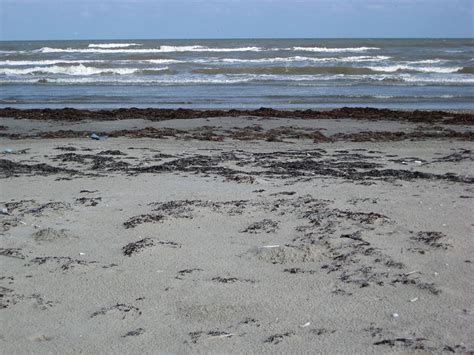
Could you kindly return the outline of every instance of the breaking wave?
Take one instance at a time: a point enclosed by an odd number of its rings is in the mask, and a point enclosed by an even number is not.
[[[345,67],[261,67],[247,68],[243,67],[237,68],[227,67],[229,68],[207,68],[194,70],[193,73],[198,74],[271,74],[295,75],[316,74],[340,74],[347,75],[368,74],[375,73],[372,69],[367,68]]]
[[[42,67],[20,68],[21,69],[0,68],[0,74],[7,75],[20,75],[43,74],[56,74],[80,76],[99,75],[128,75],[146,71],[145,70],[134,68],[105,68],[87,67],[81,64],[76,66],[58,66]],[[145,74],[164,71],[170,69],[167,67],[163,67],[161,68],[151,68],[147,69]]]
[[[293,47],[294,52],[295,51],[299,51],[320,52],[336,52],[334,53],[341,52],[363,52],[371,50],[378,50],[381,48],[373,47],[362,47],[342,48],[338,48],[316,47]]]
[[[104,43],[102,44],[90,44],[89,43],[88,48],[125,48],[135,46],[141,46],[141,44],[133,43]]]
[[[111,54],[116,53],[160,53],[183,52],[244,52],[249,51],[258,52],[262,50],[260,47],[249,47],[227,48],[213,48],[195,45],[196,46],[169,46],[163,45],[158,48],[142,48],[138,49],[120,48],[59,48],[43,47],[37,50],[37,52],[44,53],[103,53],[103,54],[107,53]]]
[[[231,64],[236,63],[250,63],[261,64],[280,63],[303,62],[326,63],[349,62],[373,62],[384,61],[392,58],[388,56],[362,56],[340,57],[330,57],[320,58],[314,57],[294,56],[292,57],[279,57],[271,58],[249,59],[225,58],[219,58],[199,59],[194,61],[197,63],[210,63],[214,62],[223,63],[227,63]]]
[[[73,64],[96,63],[102,63],[107,61],[101,60],[67,60],[59,59],[57,60],[38,60],[34,61],[20,60],[10,60],[0,61],[0,65],[5,66],[11,66],[40,65],[44,65],[67,64]]]
[[[212,84],[226,85],[252,83],[272,83],[286,85],[290,82],[296,86],[321,86],[331,82],[335,85],[341,85],[345,86],[349,83],[378,83],[382,84],[389,83],[397,85],[439,85],[458,86],[474,84],[474,77],[470,75],[453,75],[449,77],[432,74],[430,76],[406,74],[360,74],[348,76],[343,74],[313,74],[293,75],[271,74],[235,74],[231,75],[219,74],[202,74],[168,75],[163,71],[164,67],[155,72],[145,73],[140,76],[116,75],[102,75],[82,77],[57,77],[53,78],[47,77],[43,78],[23,76],[0,79],[0,84],[14,83],[76,85],[86,84],[103,85],[161,85],[165,86],[176,85],[203,85]],[[160,73],[165,75],[155,76],[150,75]]]
[[[406,65],[394,65],[390,66],[373,66],[367,67],[375,71],[382,72],[391,72],[408,71],[412,71],[426,73],[454,73],[458,72],[464,68],[460,67],[421,67]]]

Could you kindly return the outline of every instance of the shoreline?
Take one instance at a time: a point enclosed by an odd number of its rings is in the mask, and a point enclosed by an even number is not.
[[[142,118],[147,120],[188,119],[192,118],[233,117],[245,116],[287,118],[316,119],[339,119],[344,118],[368,120],[402,120],[414,122],[439,122],[449,124],[460,123],[474,125],[474,111],[468,110],[445,111],[441,110],[398,110],[367,107],[343,107],[331,109],[280,110],[266,107],[250,110],[228,109],[194,109],[178,108],[174,109],[144,108],[95,109],[55,108],[20,109],[8,107],[0,109],[0,118],[25,118],[39,120],[80,120],[91,119],[96,120]],[[449,115],[454,117],[445,117]]]

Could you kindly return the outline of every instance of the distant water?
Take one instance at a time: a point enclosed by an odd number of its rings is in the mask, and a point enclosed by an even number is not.
[[[441,40],[431,39],[333,39],[329,40],[309,39],[276,40],[177,40],[0,42],[0,107],[16,107],[20,108],[43,107],[114,108],[118,107],[207,108],[257,108],[263,106],[277,108],[296,109],[350,106],[364,106],[415,109],[474,109],[474,39]]]

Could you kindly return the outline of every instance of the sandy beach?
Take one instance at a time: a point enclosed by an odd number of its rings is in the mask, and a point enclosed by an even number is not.
[[[0,233],[0,352],[5,354],[44,353],[410,353],[468,353],[473,351],[474,311],[472,300],[473,278],[474,174],[472,144],[474,137],[474,114],[461,113],[356,109],[287,112],[264,109],[251,111],[129,110],[103,111],[2,109],[0,113],[1,228]]]

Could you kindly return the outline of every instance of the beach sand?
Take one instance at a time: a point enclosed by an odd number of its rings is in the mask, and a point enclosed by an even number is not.
[[[472,145],[474,130],[472,114],[460,122],[452,122],[452,116],[436,121],[384,119],[383,113],[376,119],[333,117],[311,119],[231,114],[206,117],[154,120],[139,118],[69,120],[1,117],[1,164],[0,307],[0,353],[305,353],[473,352],[473,245],[474,175]],[[88,137],[93,132],[109,138],[94,141]]]

